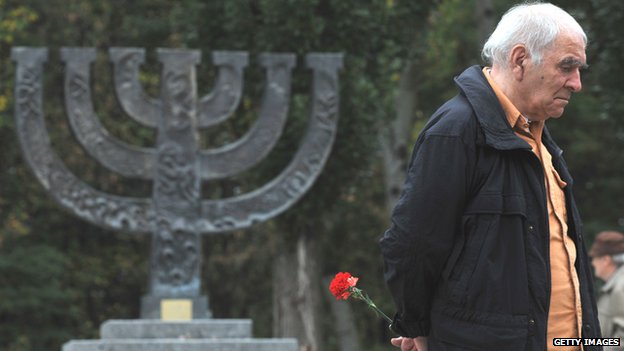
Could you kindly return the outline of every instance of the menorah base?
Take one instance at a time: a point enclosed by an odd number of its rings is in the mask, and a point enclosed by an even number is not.
[[[177,320],[206,319],[212,317],[208,303],[208,297],[204,295],[192,297],[168,297],[160,296],[146,295],[141,298],[141,319]]]
[[[62,351],[175,351],[205,351],[209,350],[248,351],[298,351],[298,343],[296,339],[288,338],[253,338],[252,333],[252,325],[251,320],[239,319],[197,319],[186,322],[170,322],[154,320],[114,320],[106,321],[100,328],[101,339],[91,340],[71,340],[63,345]]]

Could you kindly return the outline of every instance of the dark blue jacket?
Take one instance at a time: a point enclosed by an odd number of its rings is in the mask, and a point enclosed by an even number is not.
[[[393,327],[398,334],[411,337],[429,335],[430,350],[545,351],[550,294],[549,229],[543,167],[529,145],[514,133],[496,96],[478,66],[472,66],[454,80],[461,92],[442,106],[431,118],[416,142],[403,192],[393,211],[391,228],[386,231],[380,243],[385,262],[385,278],[398,308]],[[581,220],[572,195],[573,180],[562,157],[562,152],[545,128],[542,141],[551,154],[554,167],[568,185],[564,188],[568,217],[568,234],[577,247],[576,269],[579,278],[583,311],[583,338],[599,337],[600,333],[593,289],[593,277],[583,241]],[[601,347],[585,347],[586,351],[601,350]]]

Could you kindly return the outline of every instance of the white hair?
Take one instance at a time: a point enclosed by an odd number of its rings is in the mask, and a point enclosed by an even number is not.
[[[484,45],[482,52],[483,59],[490,65],[508,66],[508,58],[512,48],[516,45],[520,44],[526,47],[532,61],[536,64],[540,64],[545,51],[554,41],[560,33],[565,32],[582,37],[583,41],[587,45],[587,36],[581,27],[573,17],[561,8],[549,3],[525,3],[513,7],[504,14],[494,31]]]

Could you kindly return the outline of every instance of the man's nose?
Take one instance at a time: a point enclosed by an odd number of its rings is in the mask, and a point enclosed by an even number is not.
[[[566,87],[572,91],[573,92],[577,92],[581,91],[582,88],[581,75],[579,70],[576,70],[572,77],[570,77],[566,83]]]

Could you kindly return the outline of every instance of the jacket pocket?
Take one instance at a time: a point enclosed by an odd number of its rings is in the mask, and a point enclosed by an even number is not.
[[[523,238],[513,233],[522,233],[522,230],[514,230],[523,226],[522,222],[526,220],[526,204],[524,196],[514,194],[486,193],[477,195],[465,209],[462,223],[461,232],[448,260],[443,277],[447,282],[450,301],[459,306],[464,306],[469,298],[469,288],[475,290],[474,286],[470,288],[471,284],[495,284],[500,283],[500,272],[510,271],[504,267],[494,267],[509,264],[520,265],[523,260],[517,263],[509,262],[510,258],[497,253],[519,250],[523,247]],[[495,291],[492,286],[476,290]],[[525,277],[524,273],[517,277]],[[474,295],[474,290],[470,295]]]
[[[510,215],[519,215],[526,218],[527,208],[526,201],[524,195],[511,193],[507,194],[497,193],[482,193],[474,197],[466,207],[465,212],[466,215],[475,214],[487,214]]]

